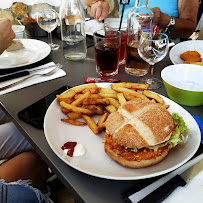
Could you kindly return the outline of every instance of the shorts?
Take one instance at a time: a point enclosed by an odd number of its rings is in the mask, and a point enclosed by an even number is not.
[[[37,189],[32,187],[29,180],[23,181],[22,180],[14,182],[9,183],[5,183],[4,180],[0,180],[0,197],[1,203],[11,203],[15,202],[20,203],[53,203],[53,201],[52,200],[48,198],[49,194],[42,194],[40,190]]]

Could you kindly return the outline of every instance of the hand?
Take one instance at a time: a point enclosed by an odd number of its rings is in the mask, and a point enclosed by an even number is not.
[[[159,25],[159,20],[161,16],[161,12],[159,7],[156,7],[152,8],[152,9],[154,13],[154,25]]]
[[[109,11],[109,6],[108,2],[104,1],[99,1],[95,2],[93,5],[92,3],[91,10],[91,14],[94,18],[100,22],[105,19],[108,15]]]
[[[1,19],[0,20],[0,54],[2,54],[4,50],[8,48],[12,43],[12,41],[15,37],[15,33],[13,32],[11,23],[9,19],[3,18]]]

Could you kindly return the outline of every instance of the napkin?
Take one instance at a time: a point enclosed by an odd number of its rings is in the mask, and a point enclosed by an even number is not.
[[[7,89],[3,90],[0,91],[0,95],[1,95],[17,90],[30,86],[36,84],[51,80],[62,77],[66,75],[66,72],[64,70],[60,69],[52,75],[48,76],[37,76],[29,79],[21,83]],[[16,78],[8,81],[2,82],[0,83],[0,87],[2,87],[10,84],[26,77],[29,77],[27,76],[23,76],[25,77]],[[37,73],[46,73],[50,71],[56,67],[51,67],[49,68],[45,68],[47,69],[36,72]],[[39,68],[47,66],[52,66],[56,64],[53,62],[49,62],[51,63],[48,63],[38,67],[37,68]],[[32,68],[34,69],[29,69],[31,70],[36,69],[36,68]]]
[[[179,187],[175,189],[172,194],[167,197],[162,203],[178,203],[182,202],[186,203],[197,202],[203,202],[203,197],[202,193],[203,189],[203,170],[200,172],[194,177],[183,187]]]

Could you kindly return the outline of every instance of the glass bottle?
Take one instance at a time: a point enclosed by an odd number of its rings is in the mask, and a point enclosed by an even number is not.
[[[63,53],[65,58],[71,60],[77,60],[85,58],[87,54],[86,38],[85,29],[85,18],[84,11],[81,5],[79,0],[62,0],[62,2],[60,8],[59,15],[61,23],[61,36],[63,47]]]
[[[140,36],[142,32],[147,30],[152,32],[153,28],[153,24],[154,16],[153,10],[149,8],[148,1],[150,0],[136,0],[135,2],[135,6],[129,11],[128,16],[127,23],[128,31],[128,35],[126,51],[126,57],[125,70],[128,74],[136,76],[143,76],[147,74],[149,69],[149,64],[142,59],[139,55],[137,50]]]

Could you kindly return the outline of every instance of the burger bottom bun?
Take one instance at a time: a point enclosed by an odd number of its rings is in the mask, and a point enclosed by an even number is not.
[[[162,161],[167,155],[170,149],[168,148],[165,149],[161,155],[157,156],[157,155],[152,159],[149,160],[143,159],[140,161],[136,161],[128,160],[124,157],[114,152],[113,151],[108,144],[106,141],[104,145],[105,151],[113,160],[126,167],[133,168],[142,168],[154,165]],[[133,151],[132,153],[134,153]]]

